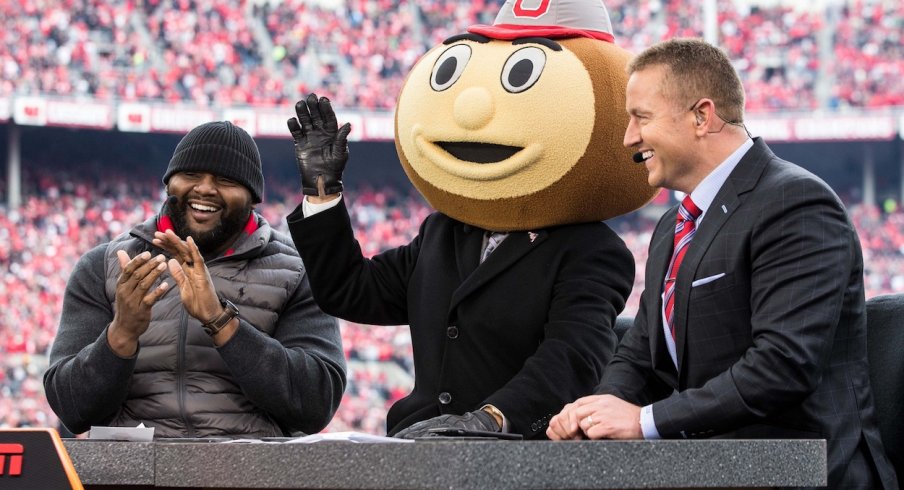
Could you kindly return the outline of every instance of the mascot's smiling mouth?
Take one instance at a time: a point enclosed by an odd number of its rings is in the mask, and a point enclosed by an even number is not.
[[[509,159],[524,148],[496,144],[467,142],[436,142],[435,144],[457,159],[464,161],[479,163],[495,163]]]

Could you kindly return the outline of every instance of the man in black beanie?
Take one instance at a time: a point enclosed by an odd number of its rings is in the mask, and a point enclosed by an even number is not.
[[[318,432],[327,425],[338,406],[346,383],[345,364],[337,322],[320,310],[313,299],[305,269],[290,239],[272,228],[253,208],[262,200],[264,184],[258,147],[248,133],[229,122],[210,122],[194,128],[178,144],[163,178],[168,197],[160,214],[86,253],[77,264],[67,284],[59,330],[53,345],[44,383],[48,401],[65,426],[74,433],[82,433],[94,425],[155,427],[155,437],[266,437]]]

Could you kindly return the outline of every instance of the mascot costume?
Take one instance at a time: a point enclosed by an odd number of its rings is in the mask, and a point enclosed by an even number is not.
[[[387,416],[388,434],[407,438],[424,437],[452,430],[518,433],[526,439],[544,438],[549,419],[566,404],[593,391],[617,345],[613,324],[633,286],[634,259],[620,238],[602,220],[635,210],[650,200],[658,190],[648,187],[646,169],[633,163],[622,142],[628,119],[625,110],[626,65],[631,55],[614,44],[608,14],[600,0],[508,0],[492,25],[476,25],[429,51],[413,67],[399,95],[396,113],[396,144],[401,163],[410,180],[436,211],[424,221],[412,243],[365,259],[356,243],[341,190],[341,179],[348,157],[349,124],[340,127],[328,100],[312,94],[296,104],[297,117],[289,120],[306,198],[288,218],[290,231],[307,268],[316,302],[329,314],[363,324],[410,325],[415,369],[414,391],[393,405]]]

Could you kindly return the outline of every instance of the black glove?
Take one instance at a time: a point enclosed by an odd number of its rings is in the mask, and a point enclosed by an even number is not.
[[[395,434],[394,437],[408,439],[437,436],[437,434],[430,432],[430,429],[441,428],[458,428],[470,430],[496,432],[500,432],[501,428],[492,415],[483,410],[478,410],[462,415],[442,415],[416,423]]]
[[[286,122],[294,140],[296,160],[302,179],[303,195],[319,196],[318,181],[321,177],[325,196],[342,192],[342,175],[349,156],[347,138],[350,132],[350,124],[346,123],[338,129],[337,119],[328,99],[324,97],[319,98],[314,94],[309,94],[305,100],[298,101],[295,106],[297,118],[291,118]]]

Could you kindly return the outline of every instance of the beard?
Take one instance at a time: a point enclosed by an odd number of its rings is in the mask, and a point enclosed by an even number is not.
[[[192,231],[187,222],[188,206],[187,200],[174,199],[171,195],[166,205],[173,227],[173,231],[184,241],[188,236],[192,236],[202,255],[206,255],[222,248],[227,241],[234,241],[245,227],[253,208],[249,200],[242,208],[223,208],[220,221],[213,229],[203,232]]]

